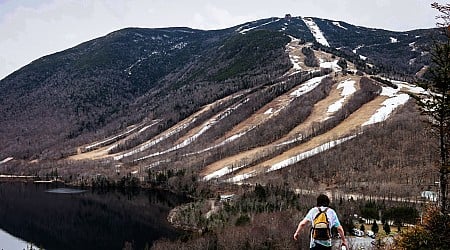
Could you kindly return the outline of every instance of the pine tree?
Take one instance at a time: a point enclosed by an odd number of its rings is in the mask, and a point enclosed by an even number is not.
[[[430,71],[432,80],[429,87],[431,91],[430,98],[420,100],[420,104],[427,115],[431,118],[430,123],[432,128],[439,140],[439,147],[440,161],[439,165],[440,187],[440,201],[441,211],[445,214],[447,210],[447,191],[448,175],[450,171],[449,166],[450,165],[449,158],[450,139],[449,135],[450,111],[450,29],[450,4],[442,5],[435,3],[431,6],[442,14],[436,17],[442,21],[439,25],[447,36],[445,42],[439,41],[436,42],[432,52],[432,65]]]
[[[391,231],[390,226],[387,221],[386,221],[383,226],[383,230],[387,233],[385,234],[390,234]]]
[[[376,235],[379,231],[379,228],[377,223],[376,222],[375,220],[372,225],[371,229]]]

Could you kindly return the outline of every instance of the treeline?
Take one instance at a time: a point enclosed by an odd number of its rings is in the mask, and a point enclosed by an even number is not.
[[[369,129],[366,129],[349,143],[344,144],[298,163],[288,169],[282,169],[279,176],[274,175],[256,178],[261,180],[271,181],[275,183],[288,182],[289,186],[304,189],[313,189],[319,182],[329,186],[331,182],[345,192],[353,192],[368,196],[380,196],[386,199],[395,199],[395,197],[409,197],[412,201],[417,200],[422,190],[432,190],[436,188],[434,183],[437,179],[437,175],[430,171],[438,156],[433,151],[436,143],[428,133],[423,122],[421,122],[419,112],[413,104],[409,103],[396,112],[398,113],[390,119]]]
[[[158,49],[158,55],[136,55],[136,45],[133,41],[135,33],[126,30],[93,42],[89,42],[73,49],[50,56],[36,62],[2,81],[2,86],[9,86],[13,82],[21,82],[13,88],[4,89],[0,111],[3,143],[0,148],[3,158],[13,156],[17,159],[59,159],[75,153],[78,146],[105,138],[145,119],[162,119],[163,121],[157,128],[148,132],[147,138],[170,127],[195,112],[202,106],[241,90],[259,85],[263,82],[269,82],[281,76],[291,67],[289,59],[284,52],[284,47],[289,38],[282,33],[267,31],[250,32],[244,36],[231,36],[225,32],[207,32],[189,33],[187,46],[181,49],[171,50],[165,47],[172,47],[174,42],[180,42],[175,33],[169,38],[151,40],[152,32],[136,40],[150,47],[149,52]],[[48,71],[50,75],[40,75],[40,67],[52,68],[54,64],[56,69]],[[109,60],[118,56],[113,53],[117,48],[125,57],[121,60]],[[136,63],[129,73],[125,71],[132,63]],[[33,106],[33,109],[23,109],[24,106]],[[99,52],[90,56],[90,50]],[[126,47],[127,42],[131,42],[133,46]],[[68,63],[59,62],[66,59]],[[97,44],[107,44],[102,47]],[[70,64],[75,60],[76,64]]]
[[[190,225],[191,230],[196,230],[189,236],[175,241],[159,240],[153,245],[151,249],[270,249],[305,249],[309,247],[309,232],[305,230],[297,243],[291,237],[298,224],[303,218],[311,207],[315,206],[316,196],[312,194],[298,195],[286,186],[260,185],[256,184],[255,186],[241,186],[240,195],[234,196],[228,200],[220,200],[220,197],[188,203],[177,210],[175,221],[180,225]],[[378,215],[380,211],[383,217],[382,222],[386,224],[383,229],[389,232],[391,226],[388,221],[394,225],[403,226],[407,223],[416,224],[418,217],[418,210],[413,206],[407,204],[392,202],[361,201],[338,199],[332,199],[331,207],[336,210],[345,230],[349,234],[357,223],[364,224],[366,220],[379,220]]]

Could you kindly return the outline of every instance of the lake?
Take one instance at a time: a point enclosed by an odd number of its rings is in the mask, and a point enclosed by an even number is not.
[[[9,247],[14,246],[23,249],[24,242],[31,242],[35,246],[50,250],[55,249],[122,249],[125,244],[132,244],[134,249],[143,249],[151,246],[155,240],[163,238],[174,239],[182,233],[171,226],[166,219],[168,212],[174,207],[186,201],[186,198],[168,192],[157,190],[136,190],[132,192],[83,190],[45,184],[21,183],[0,183],[0,249],[9,250]]]

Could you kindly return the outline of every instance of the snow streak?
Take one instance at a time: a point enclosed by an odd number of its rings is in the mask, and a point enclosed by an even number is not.
[[[260,28],[261,27],[272,23],[277,22],[282,19],[277,18],[279,19],[277,19],[264,23],[263,24],[248,28],[244,29],[242,28],[246,26],[244,26],[239,27],[236,31],[242,34],[246,34],[245,33],[254,29]],[[247,26],[249,25],[245,25]]]
[[[302,18],[303,21],[307,26],[308,27],[315,38],[317,42],[325,46],[330,47],[330,46],[324,35],[320,29],[317,25],[313,20],[312,18]]]
[[[332,22],[334,25],[338,27],[343,29],[347,30],[349,29],[345,27],[340,24],[340,22],[335,21],[337,22]]]
[[[157,152],[140,158],[135,160],[136,161],[134,162],[139,161],[156,156],[164,154],[183,148],[187,146],[193,142],[204,133],[217,123],[227,117],[234,111],[242,105],[246,103],[250,99],[247,99],[231,107],[220,113],[213,118],[208,121],[204,124],[203,124],[201,129],[195,134],[193,136],[189,137],[182,142],[166,150],[161,152]]]
[[[289,166],[297,163],[303,160],[335,147],[343,143],[356,137],[356,135],[352,135],[344,138],[328,142],[321,145],[308,151],[299,154],[274,164],[264,172],[266,173],[278,170]],[[229,182],[236,183],[252,177],[257,175],[256,171],[252,171],[244,174],[237,175],[227,180]]]
[[[324,76],[318,77],[316,77],[311,79],[302,84],[302,85],[290,94],[292,96],[299,97],[311,91],[316,88],[327,75]]]
[[[343,89],[341,93],[342,98],[329,106],[327,112],[329,113],[333,113],[337,111],[342,108],[344,102],[346,98],[356,92],[356,89],[354,85],[356,82],[353,80],[348,79],[338,84],[337,89]]]
[[[160,120],[156,121],[155,121],[151,124],[142,128],[140,126],[136,126],[133,128],[123,133],[118,135],[104,140],[90,145],[85,147],[86,150],[90,150],[96,147],[111,143],[120,138],[130,134],[136,130],[140,128],[140,130],[136,133],[141,133],[150,127],[160,122]]]
[[[409,99],[409,95],[407,94],[401,93],[403,94],[398,94],[400,88],[396,89],[389,87],[384,87],[382,88],[382,92],[380,95],[384,96],[388,96],[389,98],[384,101],[381,105],[383,106],[377,110],[375,114],[373,114],[369,120],[362,124],[362,126],[370,125],[373,124],[381,122],[386,120],[396,108],[400,106],[405,104]]]

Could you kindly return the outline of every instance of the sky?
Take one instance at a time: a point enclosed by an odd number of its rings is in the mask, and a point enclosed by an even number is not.
[[[399,31],[435,27],[435,17],[438,13],[430,7],[431,2],[445,3],[445,1],[427,0],[273,0],[109,0],[0,0],[0,79],[40,57],[66,49],[125,27],[135,27],[152,28],[181,26],[208,30],[225,28],[268,17],[282,17],[288,13],[295,16],[317,17],[347,22],[355,25]]]

